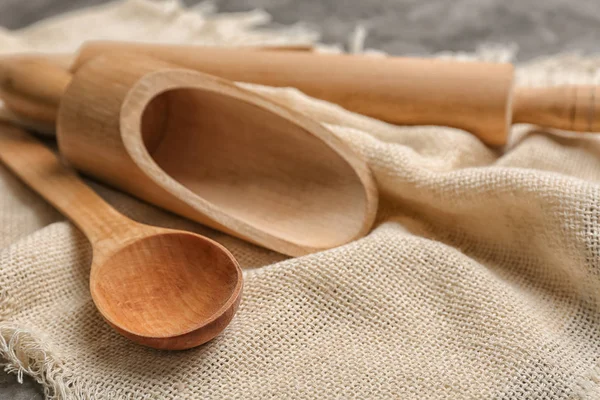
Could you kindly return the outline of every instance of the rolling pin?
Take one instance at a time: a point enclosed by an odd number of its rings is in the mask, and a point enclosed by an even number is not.
[[[147,44],[115,42],[88,42],[83,45],[70,68],[70,73],[76,72],[81,65],[95,56],[105,53],[139,53],[230,80],[279,87],[294,87],[313,97],[335,103],[351,111],[400,125],[441,125],[469,131],[490,146],[501,146],[506,144],[512,123],[529,123],[546,127],[581,132],[600,132],[600,89],[591,85],[571,85],[543,88],[513,88],[514,67],[510,64],[393,57],[373,57],[358,55],[326,54],[292,51],[256,51],[251,49]],[[46,63],[38,57],[15,57],[3,59],[0,64],[0,94],[11,111],[27,120],[53,125],[58,101],[70,79],[69,74],[56,63]]]

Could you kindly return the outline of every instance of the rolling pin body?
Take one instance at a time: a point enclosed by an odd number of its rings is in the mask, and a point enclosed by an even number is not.
[[[460,62],[449,60],[388,57],[376,57],[334,54],[318,54],[302,52],[260,52],[244,49],[232,50],[227,48],[123,43],[111,42],[90,42],[83,46],[73,66],[72,71],[97,55],[109,52],[141,53],[188,68],[236,81],[279,87],[294,87],[311,96],[340,105],[348,110],[396,124],[413,125],[444,125],[466,130],[474,134],[490,145],[501,145],[505,143],[510,122],[513,66],[509,64],[470,62]]]

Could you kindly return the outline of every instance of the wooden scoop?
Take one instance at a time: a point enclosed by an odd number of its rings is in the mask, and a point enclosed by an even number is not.
[[[93,257],[90,276],[90,289],[92,298],[100,313],[113,328],[124,336],[140,344],[159,349],[175,350],[191,348],[211,340],[227,326],[237,309],[242,291],[242,273],[234,257],[223,247],[210,239],[193,233],[149,226],[132,221],[115,211],[79,179],[73,171],[64,167],[53,153],[22,130],[0,123],[0,160],[25,182],[77,225],[86,235],[93,247]]]
[[[95,58],[78,69],[72,78],[62,70],[42,60],[26,59],[8,75],[14,78],[3,88],[16,96],[31,92],[35,98],[23,102],[39,109],[59,108],[57,125],[59,149],[72,166],[87,174],[147,201],[204,224],[281,253],[296,256],[339,246],[361,237],[371,229],[377,210],[377,190],[369,169],[364,161],[330,131],[309,118],[222,79],[141,56],[117,55]],[[42,90],[34,80],[20,79],[26,76],[46,78],[53,83]]]
[[[588,85],[570,85],[547,88],[513,88],[513,66],[509,64],[392,57],[376,57],[336,54],[319,54],[297,51],[252,51],[245,49],[110,42],[89,42],[82,46],[70,69],[74,73],[88,60],[100,54],[108,54],[120,51],[147,55],[182,66],[236,81],[248,82],[273,86],[293,86],[311,96],[339,104],[349,110],[397,124],[408,125],[442,125],[469,131],[489,145],[500,146],[506,144],[512,123],[530,123],[552,128],[582,132],[600,132],[600,88]],[[52,107],[56,110],[58,90],[53,95],[43,94],[40,86],[59,87],[68,79],[64,72],[62,78],[48,77],[48,73],[34,75],[21,67],[22,60],[4,61],[4,71],[0,65],[0,89],[7,90],[7,82],[15,83],[30,80],[29,87],[10,92],[7,101],[14,111],[21,110],[21,115],[52,122]],[[34,100],[39,107],[32,111],[26,99]],[[38,82],[35,76],[39,76],[42,82]],[[13,61],[14,68],[8,66]]]

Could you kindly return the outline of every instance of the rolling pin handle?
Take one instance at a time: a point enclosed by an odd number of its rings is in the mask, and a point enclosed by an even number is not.
[[[579,132],[600,132],[600,87],[592,85],[563,85],[549,88],[519,88],[515,90],[515,97],[513,105],[513,123],[528,123],[546,127]]]

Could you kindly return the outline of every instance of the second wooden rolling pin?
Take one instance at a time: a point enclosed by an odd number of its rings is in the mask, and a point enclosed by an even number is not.
[[[552,128],[582,132],[600,132],[600,91],[596,86],[573,85],[544,88],[513,88],[514,73],[512,64],[455,61],[449,60],[310,53],[289,51],[257,51],[250,49],[163,45],[114,42],[91,42],[83,45],[69,70],[73,72],[88,60],[100,54],[120,52],[144,54],[179,65],[232,80],[280,87],[287,86],[294,87],[311,96],[338,104],[349,110],[396,124],[409,125],[439,125],[467,130],[489,145],[500,146],[506,143],[512,123],[529,123]],[[0,65],[0,88],[2,97],[11,110],[27,120],[52,124],[58,101],[70,77],[56,64],[56,69],[40,68],[39,58],[4,58]]]

